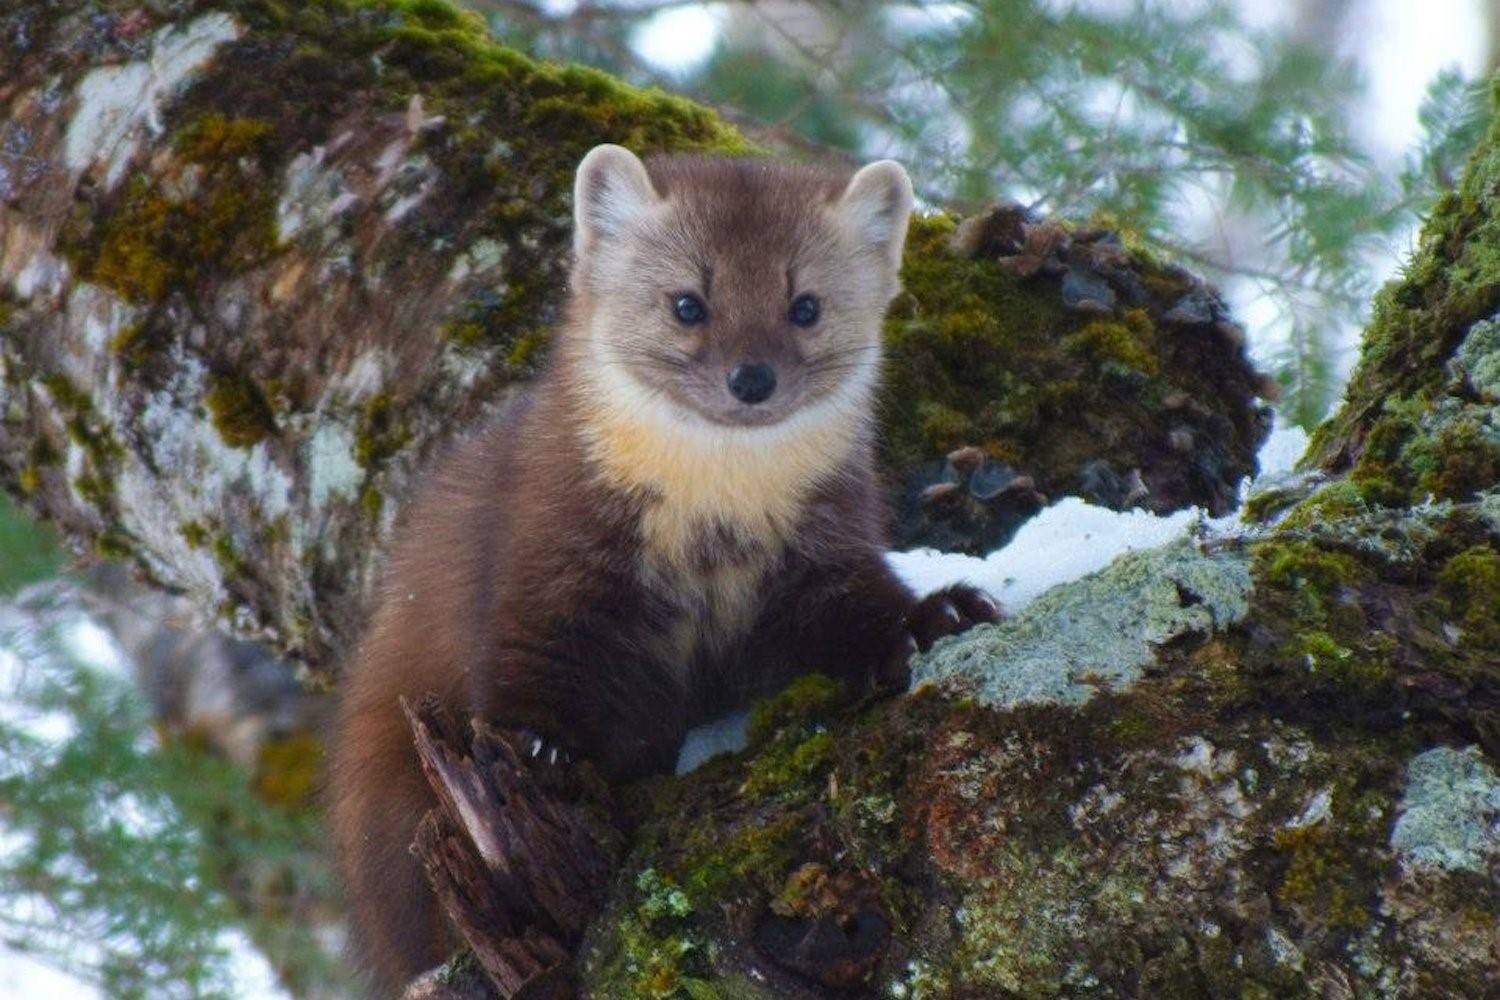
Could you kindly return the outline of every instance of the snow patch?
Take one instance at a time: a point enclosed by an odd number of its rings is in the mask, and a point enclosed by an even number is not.
[[[749,714],[747,709],[697,727],[688,733],[680,750],[675,772],[680,775],[691,771],[719,754],[736,752],[746,746]]]
[[[1163,517],[1144,511],[1117,512],[1070,496],[1047,508],[1023,525],[1009,544],[983,558],[928,549],[887,553],[887,562],[914,591],[924,594],[954,583],[967,583],[987,591],[1013,612],[1021,610],[1048,589],[1100,570],[1122,554],[1159,546],[1180,537],[1203,518],[1198,511],[1184,511]]]
[[[151,40],[149,60],[96,68],[84,77],[77,90],[78,107],[67,128],[64,145],[65,164],[77,176],[101,159],[106,160],[105,187],[113,188],[140,147],[143,133],[159,134],[162,129],[160,115],[165,102],[211,58],[219,46],[240,36],[239,24],[226,13],[214,13],[197,18],[183,27],[169,26],[158,31]]]
[[[1027,521],[1008,545],[982,558],[925,549],[885,554],[892,570],[920,595],[954,583],[967,583],[992,593],[1015,615],[1047,593],[1046,612],[979,629],[960,640],[946,639],[920,660],[913,680],[962,675],[971,681],[990,670],[1002,675],[982,683],[989,697],[1005,703],[1061,700],[1076,703],[1090,699],[1099,686],[1127,686],[1154,655],[1154,645],[1191,630],[1207,631],[1240,619],[1248,611],[1249,571],[1243,557],[1229,553],[1210,555],[1198,550],[1199,542],[1238,531],[1238,511],[1214,520],[1195,509],[1162,517],[1143,511],[1115,511],[1067,497]],[[678,757],[677,773],[685,773],[715,755],[743,748],[746,713],[738,713],[691,730]],[[1306,450],[1308,435],[1298,426],[1278,425],[1258,453],[1259,480],[1287,475]],[[1048,593],[1097,572],[1096,585]],[[1140,554],[1119,567],[1110,565],[1134,552]]]
[[[1208,520],[1200,510],[1186,510],[1162,517],[1143,510],[1116,511],[1070,496],[1047,508],[1025,523],[1008,545],[982,558],[927,549],[886,553],[889,566],[916,592],[924,594],[955,583],[967,583],[991,593],[1013,613],[1020,611],[1048,589],[1101,570],[1123,554],[1155,548],[1196,531],[1223,532],[1233,531],[1239,512]],[[1306,449],[1308,434],[1296,426],[1279,426],[1268,438],[1258,456],[1261,472],[1256,482],[1289,474]]]

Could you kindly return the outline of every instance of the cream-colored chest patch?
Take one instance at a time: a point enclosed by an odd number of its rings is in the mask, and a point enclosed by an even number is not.
[[[719,653],[744,636],[760,612],[768,574],[773,573],[814,489],[842,465],[860,430],[866,405],[827,405],[763,429],[720,428],[675,414],[650,397],[630,393],[616,382],[591,395],[584,423],[585,438],[599,473],[611,486],[648,497],[639,525],[643,581],[683,611],[663,635],[651,638],[652,649],[669,662],[686,667],[699,652]]]

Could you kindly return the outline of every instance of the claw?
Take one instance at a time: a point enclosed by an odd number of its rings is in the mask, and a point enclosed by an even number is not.
[[[549,762],[554,765],[558,762],[558,751],[554,746],[549,753]]]
[[[951,624],[956,626],[962,623],[962,617],[956,607],[951,603],[945,602],[943,609],[944,614]]]
[[[530,750],[530,756],[534,758],[538,757],[543,747],[543,740],[538,737],[534,738]]]

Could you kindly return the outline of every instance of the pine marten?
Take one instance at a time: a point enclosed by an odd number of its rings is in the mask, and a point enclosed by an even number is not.
[[[389,992],[447,956],[446,929],[410,849],[416,824],[431,802],[397,698],[434,692],[451,708],[534,734],[532,753],[592,760],[607,778],[621,780],[671,769],[687,729],[811,670],[839,675],[855,690],[904,687],[909,656],[938,637],[999,616],[996,604],[974,588],[955,586],[918,601],[882,559],[883,505],[876,481],[872,417],[884,311],[898,289],[899,264],[913,198],[908,174],[894,161],[872,163],[851,176],[768,160],[665,157],[645,163],[619,146],[592,149],[577,168],[571,296],[545,372],[503,418],[440,462],[403,517],[369,629],[346,677],[332,760],[332,815],[340,865],[351,899],[356,941]]]

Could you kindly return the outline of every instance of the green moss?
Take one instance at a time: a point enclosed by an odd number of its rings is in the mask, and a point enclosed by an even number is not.
[[[245,575],[247,567],[238,552],[232,539],[226,535],[222,535],[213,540],[212,551],[215,559],[226,582],[236,579]]]
[[[843,686],[824,674],[809,674],[796,679],[777,695],[752,706],[746,735],[752,745],[764,742],[783,730],[808,726],[826,717],[844,697]]]
[[[28,464],[18,473],[17,485],[23,497],[29,497],[33,495],[41,488],[41,473],[39,468],[33,464]]]
[[[64,235],[63,249],[82,277],[112,289],[130,301],[145,304],[158,302],[174,291],[192,292],[211,277],[238,274],[267,260],[277,249],[274,183],[269,176],[277,155],[276,135],[268,123],[208,113],[180,128],[173,142],[176,161],[161,174],[136,173],[98,217]],[[125,347],[145,347],[134,337],[129,337]]]
[[[1315,928],[1358,933],[1369,928],[1385,873],[1387,828],[1394,810],[1389,788],[1391,764],[1378,764],[1360,751],[1348,763],[1338,781],[1321,792],[1328,804],[1326,817],[1299,819],[1280,827],[1273,838],[1284,865],[1276,892],[1278,900],[1294,909],[1301,920]]]
[[[112,425],[99,416],[90,397],[63,374],[53,373],[37,379],[62,415],[64,429],[69,439],[86,456],[86,468],[74,479],[73,486],[79,496],[106,517],[113,516],[115,500],[114,469],[126,453],[124,447],[115,437]],[[31,467],[37,469],[54,464],[61,459],[50,445],[38,439],[29,453]]]
[[[366,518],[373,522],[378,521],[384,509],[384,497],[381,491],[371,482],[365,486],[361,491],[359,500],[361,508]]]
[[[198,521],[186,521],[179,526],[179,534],[192,549],[203,549],[208,543],[209,534],[206,528]]]
[[[1307,531],[1343,518],[1357,516],[1368,512],[1370,508],[1363,491],[1358,484],[1347,481],[1340,481],[1328,485],[1297,504],[1290,510],[1278,525],[1280,532]]]
[[[85,392],[74,385],[64,374],[50,374],[41,377],[39,381],[59,407],[74,414],[82,414],[91,413],[93,409],[92,401]]]
[[[552,335],[550,330],[536,330],[516,336],[506,357],[506,364],[519,373],[530,375],[534,373],[542,352],[550,342]]]
[[[122,358],[127,366],[132,368],[139,367],[146,359],[148,355],[149,341],[146,335],[147,325],[144,321],[124,325],[110,338],[109,348]]]
[[[827,772],[832,760],[832,737],[826,732],[817,732],[803,739],[780,739],[772,746],[765,749],[756,757],[743,786],[744,793],[754,798],[762,798],[790,788],[799,791],[805,788],[810,781]]]
[[[110,527],[96,535],[93,540],[93,549],[98,556],[105,559],[123,561],[131,559],[135,553],[134,542],[124,530],[116,527]]]
[[[1315,433],[1308,454],[1316,462],[1333,470],[1389,461],[1389,442],[1376,441],[1376,432],[1392,408],[1410,407],[1422,412],[1447,393],[1448,361],[1476,323],[1492,315],[1500,305],[1500,188],[1500,116],[1495,116],[1490,134],[1475,151],[1456,190],[1440,199],[1425,223],[1416,251],[1399,281],[1393,282],[1378,294],[1363,342],[1360,360],[1347,389],[1344,406]],[[1457,496],[1473,482],[1468,470],[1458,468],[1437,477],[1431,485],[1441,495]],[[1372,469],[1362,475],[1367,481],[1390,480]],[[1368,456],[1373,449],[1388,454]]]
[[[1392,637],[1375,634],[1364,636],[1358,645],[1345,645],[1328,633],[1314,628],[1297,635],[1287,653],[1295,661],[1300,659],[1307,671],[1322,674],[1321,683],[1353,691],[1368,698],[1374,692],[1385,691],[1396,676],[1390,658],[1395,650],[1396,642]]]
[[[1340,588],[1351,586],[1369,579],[1372,573],[1354,557],[1310,542],[1294,541],[1261,544],[1255,547],[1253,573],[1257,582],[1300,595],[1310,610],[1320,612],[1326,610]]]
[[[1248,524],[1265,524],[1296,505],[1308,496],[1312,486],[1300,482],[1285,486],[1275,486],[1260,489],[1250,495],[1243,506],[1241,520]]]
[[[1369,921],[1368,905],[1373,894],[1359,886],[1339,845],[1339,835],[1321,825],[1279,831],[1275,836],[1276,847],[1289,856],[1289,864],[1278,891],[1279,900],[1295,906],[1314,906],[1331,927],[1352,930],[1362,929]]]
[[[1101,369],[1143,373],[1153,375],[1159,372],[1159,351],[1153,340],[1154,328],[1149,315],[1142,309],[1133,309],[1126,312],[1122,322],[1096,321],[1065,337],[1062,342],[1063,349],[1069,353],[1087,360]]]
[[[1417,437],[1404,450],[1403,457],[1416,476],[1418,493],[1449,499],[1466,500],[1500,482],[1500,429],[1492,429],[1480,423],[1478,418],[1459,418],[1442,426],[1434,433]]]
[[[81,499],[103,512],[112,508],[115,497],[114,485],[112,479],[91,474],[82,474],[75,478],[73,484],[75,490]]]
[[[189,162],[217,168],[227,162],[251,159],[262,161],[270,159],[276,152],[276,138],[274,128],[267,122],[244,118],[229,118],[219,113],[208,113],[189,123],[178,132],[174,144],[177,153]]]
[[[976,439],[979,433],[974,422],[970,417],[956,409],[939,403],[928,401],[919,405],[917,413],[920,430],[928,445],[938,454],[950,451]]]
[[[693,899],[715,901],[751,888],[769,896],[777,890],[802,853],[803,820],[794,813],[762,822],[746,823],[731,831],[719,830],[705,817],[702,827],[689,835],[683,846],[682,856],[675,866]]]
[[[615,952],[604,974],[616,989],[606,994],[665,1000],[715,995],[704,976],[710,972],[706,950],[692,922],[693,906],[675,880],[651,867],[636,873],[629,898],[616,922]]]
[[[1163,399],[1210,400],[1212,408],[1226,413],[1232,399],[1241,398],[1218,434],[1233,426],[1228,465],[1249,472],[1250,454],[1243,446],[1261,436],[1248,386],[1254,375],[1217,344],[1159,328],[1156,320],[1192,285],[1190,277],[1144,255],[1132,259],[1143,293],[1138,304],[1101,315],[1068,309],[1055,274],[1022,275],[991,257],[958,257],[950,247],[957,223],[947,214],[931,214],[912,219],[903,266],[903,293],[893,302],[885,325],[886,379],[877,410],[888,462],[899,469],[912,469],[940,461],[953,447],[972,445],[1026,473],[1044,495],[1076,494],[1088,488],[1100,461],[1122,471],[1163,462],[1160,451],[1145,455],[1141,442],[1165,437]]]
[[[550,341],[551,330],[536,325],[537,316],[546,314],[557,287],[544,272],[532,280],[513,280],[497,293],[486,289],[478,292],[463,303],[455,316],[443,325],[443,335],[461,346],[470,348],[497,346],[504,349],[504,360],[514,378],[534,375],[538,351]]]
[[[1489,545],[1470,547],[1449,560],[1442,566],[1438,577],[1442,593],[1449,603],[1458,625],[1463,629],[1462,642],[1475,649],[1500,650],[1500,553]]]
[[[246,378],[222,373],[212,378],[204,398],[212,423],[225,443],[234,447],[249,448],[277,430],[274,417],[265,398],[257,387]]]
[[[382,392],[370,398],[363,406],[356,432],[354,448],[354,457],[361,467],[370,470],[377,468],[409,442],[412,436],[401,417],[390,394]]]

